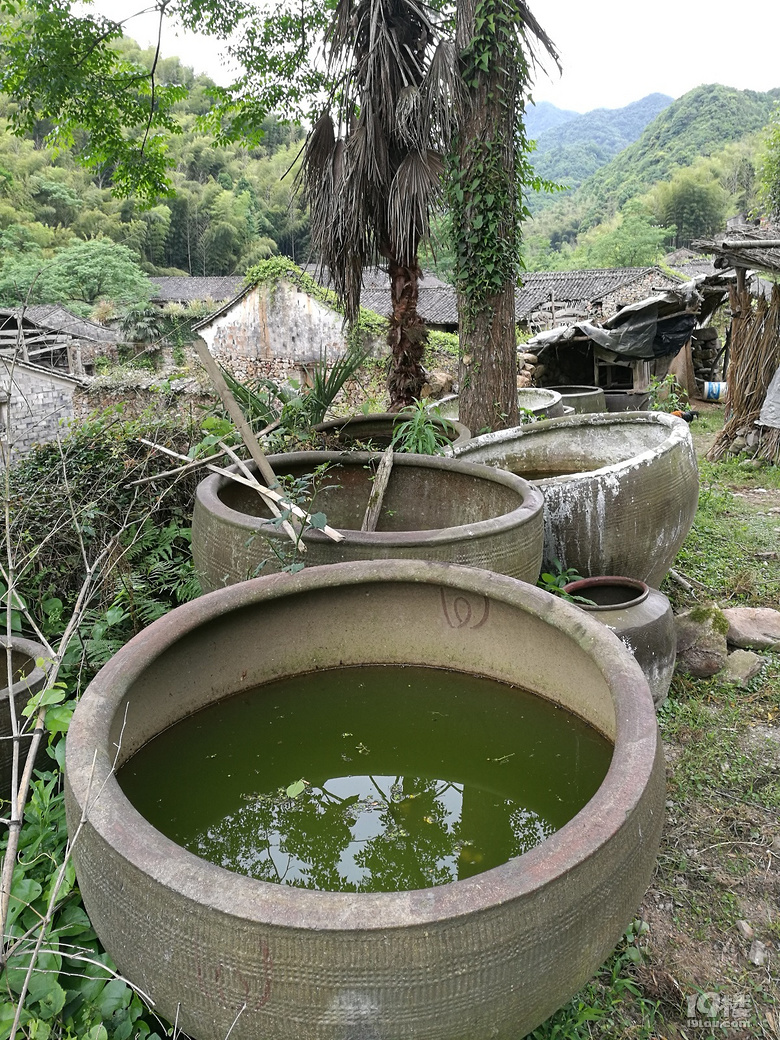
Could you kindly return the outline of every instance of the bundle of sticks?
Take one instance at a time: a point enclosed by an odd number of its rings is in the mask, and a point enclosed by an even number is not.
[[[727,421],[707,456],[709,460],[716,461],[725,455],[740,431],[746,428],[752,429],[759,416],[770,383],[780,363],[780,286],[774,285],[770,301],[760,297],[754,310],[748,291],[739,292],[731,288],[731,308],[734,315],[731,342],[731,354],[728,374]],[[754,456],[773,462],[780,461],[780,430],[755,427],[761,433]]]

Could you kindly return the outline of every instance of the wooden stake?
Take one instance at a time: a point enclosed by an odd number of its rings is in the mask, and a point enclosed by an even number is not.
[[[216,362],[212,356],[205,342],[201,339],[196,339],[195,344],[198,355],[213,383],[225,408],[230,416],[259,471],[269,488],[278,488],[279,483],[258,442],[245,418],[239,405],[229,388]]]
[[[394,456],[392,444],[384,451],[375,475],[371,492],[362,525],[360,531],[375,532],[393,464]]]

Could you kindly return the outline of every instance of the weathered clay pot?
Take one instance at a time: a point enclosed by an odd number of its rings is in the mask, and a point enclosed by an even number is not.
[[[600,387],[575,385],[560,385],[546,388],[557,392],[561,395],[563,404],[573,407],[576,414],[589,413],[597,413],[607,411],[604,392]]]
[[[636,911],[651,876],[663,821],[664,765],[651,698],[640,668],[612,633],[583,612],[529,585],[487,572],[420,561],[385,561],[308,569],[242,583],[179,607],[132,639],[95,678],[74,715],[67,742],[66,803],[71,834],[84,813],[85,821],[73,850],[78,881],[92,924],[122,973],[154,999],[157,1009],[199,1040],[320,1040],[381,1036],[382,1040],[467,1040],[486,1036],[518,1040],[567,1000],[601,964]],[[472,878],[430,889],[392,893],[334,893],[279,886],[228,872],[182,849],[153,828],[128,802],[115,779],[115,769],[159,732],[212,702],[282,676],[325,668],[367,664],[416,664],[457,670],[523,686],[577,714],[615,742],[613,760],[598,793],[567,825],[531,851]]]
[[[564,414],[564,404],[560,394],[552,388],[537,388],[532,387],[518,389],[518,406],[532,412],[539,418],[555,418]],[[442,416],[448,419],[457,419],[459,395],[455,394],[441,399],[432,406],[438,408]]]
[[[673,612],[668,598],[659,591],[636,579],[614,576],[597,576],[570,583],[564,587],[567,593],[592,600],[594,605],[579,603],[580,608],[590,613],[619,637],[630,648],[646,677],[657,709],[666,699],[674,671],[676,652],[676,632]]]
[[[436,560],[481,567],[535,583],[540,570],[543,540],[543,496],[527,482],[508,473],[447,458],[396,454],[377,532],[360,531],[379,455],[366,453],[304,452],[269,457],[277,475],[304,476],[327,462],[331,467],[319,484],[313,509],[324,512],[330,525],[346,535],[338,544],[316,529],[305,532],[306,566],[366,559],[411,558]],[[192,528],[192,544],[196,572],[204,592],[282,568],[292,543],[270,520],[270,515],[257,493],[215,473],[201,482],[197,489]]]
[[[386,448],[391,442],[395,425],[409,417],[401,413],[375,413],[367,415],[359,415],[336,419],[321,423],[314,427],[315,432],[337,437],[347,448],[356,442],[366,446],[369,441],[374,448]],[[444,417],[449,420],[446,425],[434,416],[431,420],[442,428],[442,432],[451,444],[460,446],[470,440],[471,434],[467,427],[457,421],[457,414],[454,418]]]
[[[582,576],[616,574],[640,579],[653,587],[659,586],[692,525],[698,502],[698,472],[695,451],[687,423],[676,417],[654,411],[616,414],[575,415],[481,436],[455,452],[456,457],[500,467],[534,481],[545,496],[545,567],[558,558],[565,568],[574,567]]]
[[[633,411],[647,410],[649,406],[650,398],[650,391],[632,390],[628,389],[624,390],[608,389],[604,391],[606,410],[610,412]]]
[[[45,659],[46,653],[45,648],[36,642],[12,635],[11,642],[13,684],[11,689],[14,699],[14,707],[19,723],[25,722],[21,715],[21,711],[31,697],[42,689],[46,681],[47,670],[36,663],[40,659]],[[3,687],[0,691],[0,797],[8,799],[10,795],[13,749],[11,737],[13,732],[11,719],[9,690],[7,683],[6,649],[8,644],[7,637],[0,637],[0,672]],[[32,737],[28,726],[28,732],[21,736],[19,763],[20,776]],[[39,766],[45,764],[45,740],[39,750],[36,762]]]
[[[531,388],[518,389],[518,406],[530,411],[539,418],[555,418],[563,415],[564,403],[560,394],[552,388]]]

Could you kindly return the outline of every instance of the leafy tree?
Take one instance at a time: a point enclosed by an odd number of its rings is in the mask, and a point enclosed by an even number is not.
[[[3,41],[0,68],[0,88],[17,102],[10,119],[16,132],[31,133],[40,119],[52,121],[47,137],[52,143],[71,145],[82,128],[89,128],[89,147],[82,156],[89,166],[111,163],[114,187],[120,191],[135,190],[150,201],[167,188],[165,173],[165,137],[180,131],[171,107],[186,94],[185,86],[164,86],[143,66],[123,59],[111,44],[123,37],[120,23],[95,15],[75,17],[70,0],[53,4],[46,0],[4,0],[3,8],[11,17],[1,25]]]
[[[766,215],[775,220],[780,219],[780,106],[777,106],[764,132],[764,146],[760,161],[759,174],[759,200],[763,211]]]
[[[141,270],[129,249],[105,239],[89,242],[77,242],[47,260],[38,253],[29,253],[17,258],[6,258],[0,267],[0,301],[7,305],[30,303],[62,302],[73,307],[81,313],[88,313],[98,300],[109,300],[117,304],[129,304],[148,300],[151,293],[151,284]]]
[[[653,192],[654,206],[662,224],[667,227],[676,226],[675,246],[688,245],[692,239],[713,233],[724,225],[726,214],[727,195],[710,163],[678,169],[669,180],[657,184]]]
[[[453,211],[461,350],[459,370],[461,420],[474,430],[517,424],[517,376],[514,292],[519,275],[521,226],[527,211],[522,198],[523,187],[541,187],[531,168],[523,118],[532,58],[531,41],[539,42],[557,60],[554,46],[522,0],[458,0],[456,44],[461,84],[458,107],[457,159],[451,164],[449,194]]]
[[[578,259],[582,260],[581,266],[597,268],[635,267],[652,265],[658,261],[667,247],[670,236],[674,234],[674,227],[657,227],[640,201],[631,199],[611,226],[602,226],[585,237],[578,252]]]

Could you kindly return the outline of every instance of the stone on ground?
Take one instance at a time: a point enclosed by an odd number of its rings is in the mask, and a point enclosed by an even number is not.
[[[751,649],[780,649],[780,611],[767,607],[733,607],[722,611],[729,624],[727,638],[729,645]]]
[[[760,656],[749,650],[738,649],[729,654],[726,662],[727,678],[731,681],[743,685],[755,676],[763,668],[764,661]]]
[[[709,606],[698,606],[675,617],[675,624],[677,636],[677,648],[676,671],[697,678],[707,678],[719,672],[725,667],[728,654],[726,635],[728,624],[719,608],[713,604]]]

